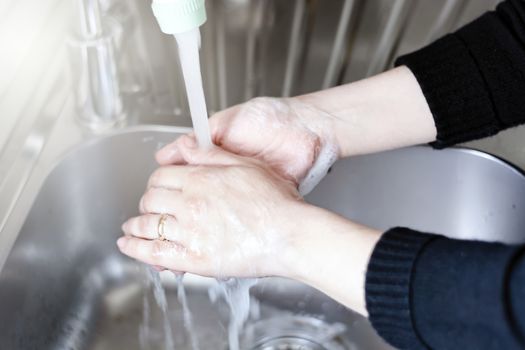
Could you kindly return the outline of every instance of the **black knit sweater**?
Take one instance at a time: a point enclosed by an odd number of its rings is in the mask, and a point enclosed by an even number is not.
[[[421,233],[405,228],[394,228],[385,233],[375,248],[369,263],[366,279],[366,300],[371,322],[381,336],[391,344],[402,349],[525,349],[525,245],[515,246],[492,243],[449,239],[442,236]],[[492,135],[503,129],[525,123],[525,1],[508,0],[498,5],[494,12],[489,12],[457,31],[414,53],[399,58],[396,64],[409,66],[420,85],[434,116],[438,140],[431,145],[437,148]]]

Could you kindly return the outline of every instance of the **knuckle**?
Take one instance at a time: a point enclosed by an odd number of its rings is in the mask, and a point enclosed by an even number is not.
[[[190,172],[190,176],[193,183],[197,182],[200,185],[206,183],[209,178],[209,173],[203,167],[199,167]]]
[[[153,172],[149,178],[148,183],[148,187],[152,187],[157,186],[160,182],[162,178],[163,168],[158,168]]]
[[[201,197],[192,196],[185,199],[186,205],[193,217],[194,216],[201,217],[206,212],[207,206],[207,200]]]
[[[150,212],[153,210],[155,201],[157,196],[157,190],[153,189],[148,189],[144,195],[143,195],[141,203],[142,203],[142,209],[146,212]]]
[[[275,114],[279,111],[284,110],[286,106],[282,99],[269,97],[257,97],[248,101],[246,105],[247,112],[256,115],[265,115],[275,117]]]
[[[157,258],[161,256],[162,256],[164,249],[164,245],[162,241],[156,240],[154,240],[152,246],[152,252],[151,252],[153,257]]]
[[[182,151],[185,149],[185,144],[186,140],[190,137],[187,135],[182,135],[173,143],[175,143],[177,148]]]
[[[256,97],[249,100],[248,103],[252,105],[257,106],[265,107],[269,105],[273,100],[273,98],[262,96],[258,97]]]

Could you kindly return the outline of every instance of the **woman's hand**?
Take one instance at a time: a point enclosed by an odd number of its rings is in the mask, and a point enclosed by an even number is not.
[[[295,185],[264,165],[261,161],[231,154],[217,147],[208,151],[197,149],[194,138],[186,137],[177,144],[178,153],[187,165],[176,165],[161,167],[150,178],[147,191],[141,200],[140,209],[143,215],[129,220],[122,227],[127,235],[117,242],[123,253],[149,264],[173,270],[217,277],[255,277],[273,275],[286,275],[287,266],[286,256],[296,233],[296,228],[299,224],[294,218],[300,217],[305,205],[298,193]],[[158,240],[158,227],[161,214],[167,214],[163,229],[166,240]]]
[[[252,157],[262,160],[282,176],[296,183],[303,195],[313,189],[326,173],[334,161],[341,157],[370,153],[434,141],[436,137],[436,129],[431,111],[415,77],[407,67],[402,66],[364,80],[293,98],[257,98],[215,114],[210,120],[212,135],[215,144],[235,154]],[[182,155],[177,153],[177,141],[157,152],[157,160],[162,165],[183,164]]]
[[[335,120],[331,115],[311,105],[292,98],[257,98],[240,105],[235,106],[215,114],[210,120],[213,140],[215,144],[233,153],[244,156],[253,157],[263,161],[283,177],[299,185],[299,189],[302,194],[306,194],[316,185],[339,156],[339,147],[335,137],[334,126]],[[184,160],[181,154],[177,152],[177,141],[161,149],[157,154],[157,160],[161,165],[178,164],[183,164]]]
[[[161,268],[215,277],[249,277],[276,276],[296,279],[321,290],[333,298],[359,312],[366,314],[364,295],[364,279],[369,258],[380,233],[349,221],[337,215],[305,203],[301,198],[294,183],[285,179],[259,160],[234,155],[217,147],[207,151],[198,150],[194,139],[187,136],[177,143],[177,151],[186,165],[176,165],[161,167],[151,176],[146,194],[142,198],[140,208],[143,215],[129,220],[122,227],[126,235],[118,240],[119,247],[123,253],[141,261]],[[162,232],[166,240],[159,240],[159,223],[163,214],[167,214]]]

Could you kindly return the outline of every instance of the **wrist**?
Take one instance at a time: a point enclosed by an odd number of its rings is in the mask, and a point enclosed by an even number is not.
[[[407,67],[401,66],[375,76],[352,83],[297,97],[334,116],[334,132],[343,157],[370,153],[434,141],[436,137],[436,129],[433,117],[425,97],[415,77]]]
[[[368,263],[377,242],[381,236],[381,232],[352,222],[340,216],[320,208],[305,204],[300,215],[301,219],[293,234],[284,265],[286,272],[283,276],[297,280],[320,290],[341,303],[361,313],[366,315],[365,298],[365,277]]]
[[[329,144],[337,150],[337,158],[339,159],[343,157],[341,150],[342,148],[341,138],[339,136],[337,131],[340,126],[340,122],[339,118],[333,114],[334,110],[332,108],[328,108],[323,91],[289,98],[294,104],[305,106],[301,110],[301,116],[304,122],[307,124],[308,128],[312,130],[320,137],[323,144]]]

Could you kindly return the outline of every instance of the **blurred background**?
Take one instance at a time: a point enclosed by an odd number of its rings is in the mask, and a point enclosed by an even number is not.
[[[0,194],[3,180],[22,157],[27,157],[26,165],[35,160],[53,137],[61,138],[61,151],[96,133],[137,124],[159,124],[191,126],[175,43],[172,37],[161,34],[147,0],[0,0],[0,171]],[[396,57],[416,49],[470,21],[485,11],[494,8],[498,1],[488,0],[207,0],[208,21],[202,28],[201,61],[209,114],[255,96],[291,96],[361,79],[389,68]],[[516,129],[470,145],[501,156],[525,168],[525,129]]]

